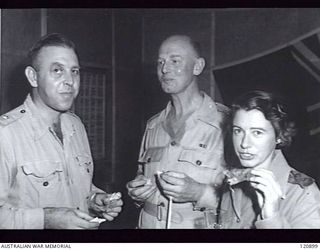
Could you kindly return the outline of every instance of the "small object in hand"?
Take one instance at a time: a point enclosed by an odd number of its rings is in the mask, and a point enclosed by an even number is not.
[[[152,185],[152,183],[151,179],[147,179],[147,180],[145,184],[145,185],[150,186]]]
[[[252,175],[251,174],[251,169],[233,169],[231,170],[226,170],[223,172],[227,177],[227,183],[232,186],[233,185],[235,185],[241,182],[248,181]]]
[[[121,198],[121,194],[118,192],[114,193],[113,192],[110,198],[110,201],[115,200],[117,200]]]
[[[156,174],[157,177],[160,178],[161,178],[161,174],[165,172],[161,171],[157,171]]]
[[[172,203],[173,199],[170,195],[169,197],[168,206],[167,214],[166,225],[166,229],[170,229],[171,222],[172,208]]]
[[[95,217],[94,219],[90,220],[90,222],[98,222],[100,225],[101,223],[106,221],[106,219],[102,218]]]

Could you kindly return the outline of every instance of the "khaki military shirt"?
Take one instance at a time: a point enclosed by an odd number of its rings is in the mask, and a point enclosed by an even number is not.
[[[224,167],[223,148],[223,133],[222,129],[228,109],[221,104],[214,103],[210,97],[204,93],[202,93],[204,97],[202,104],[185,122],[184,132],[173,135],[166,123],[166,118],[172,108],[170,101],[165,109],[148,121],[141,146],[139,162],[140,162],[139,170],[154,183],[156,171],[172,171],[183,172],[198,182],[211,185],[215,185],[216,177]],[[204,228],[204,213],[198,209],[202,210],[208,207],[215,207],[215,195],[212,188],[208,188],[197,204],[187,203],[173,203],[172,208],[172,213],[171,228]],[[140,215],[139,228],[165,228],[168,202],[158,189],[145,203]]]
[[[79,118],[70,112],[62,113],[61,118],[61,128],[63,136],[63,145],[57,137],[53,130],[38,114],[37,108],[34,104],[29,95],[23,105],[0,117],[0,228],[27,229],[44,229],[44,207],[63,207],[76,208],[88,212],[88,206],[87,202],[92,192],[104,192],[92,185],[93,163],[85,129]]]
[[[320,192],[313,179],[295,170],[289,166],[281,151],[277,149],[276,156],[268,170],[272,171],[282,190],[284,197],[280,201],[280,208],[278,213],[274,217],[263,220],[260,216],[260,208],[257,201],[255,192],[248,182],[244,182],[234,186],[233,191],[229,191],[223,194],[222,199],[220,217],[217,227],[228,229],[246,229],[253,228],[262,229],[277,228],[279,229],[320,228]]]

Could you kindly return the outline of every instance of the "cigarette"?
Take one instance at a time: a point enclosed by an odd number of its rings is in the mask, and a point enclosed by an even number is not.
[[[166,229],[170,229],[171,220],[172,208],[172,198],[173,197],[169,196],[168,206],[167,215],[166,225]]]
[[[117,193],[112,193],[111,198],[110,196],[110,201],[120,199],[121,195],[118,191]]]
[[[162,171],[157,171],[156,174],[158,178],[162,177],[160,175],[164,172]]]
[[[149,184],[149,186],[153,184],[152,183],[151,179],[147,179],[146,183],[144,184],[148,186]]]
[[[90,220],[90,222],[98,222],[100,225],[101,223],[106,221],[106,219],[102,218],[95,217],[94,219]]]

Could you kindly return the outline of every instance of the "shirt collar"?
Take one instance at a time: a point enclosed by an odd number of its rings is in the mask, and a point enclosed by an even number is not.
[[[218,128],[219,128],[219,123],[218,112],[216,104],[213,101],[206,93],[202,92],[201,93],[204,97],[203,103],[202,104],[196,113],[198,119],[202,121]]]
[[[288,181],[289,173],[290,175],[291,168],[288,164],[281,150],[276,150],[275,153],[275,157],[272,162],[269,168],[269,170],[273,172],[277,181],[280,185],[283,195],[285,194],[285,188]]]
[[[220,128],[219,125],[218,111],[216,105],[213,101],[205,92],[201,91],[200,92],[203,97],[204,97],[201,105],[200,106],[190,117],[200,120],[208,124],[217,128]],[[164,121],[172,108],[172,101],[170,101],[167,105],[165,111],[160,116],[160,121]]]
[[[40,115],[37,107],[33,101],[30,94],[29,93],[24,103],[24,107],[26,112],[29,116],[31,121],[31,125],[33,130],[35,140],[39,140],[42,136],[49,132],[49,127],[50,129],[51,124],[46,123],[46,121]],[[61,118],[61,127],[63,135],[64,136],[71,136],[74,134],[75,130],[73,124],[66,119],[65,114],[62,114],[60,120]]]

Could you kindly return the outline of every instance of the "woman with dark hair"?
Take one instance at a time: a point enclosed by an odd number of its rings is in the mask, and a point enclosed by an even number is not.
[[[217,223],[215,227],[226,228],[320,228],[320,192],[313,179],[301,173],[290,167],[281,151],[282,148],[289,146],[296,131],[294,124],[289,118],[285,107],[276,96],[262,91],[253,91],[238,98],[232,106],[231,129],[234,152],[238,160],[239,166],[230,166],[230,170],[224,172],[226,176],[221,192],[221,199],[217,211]]]

